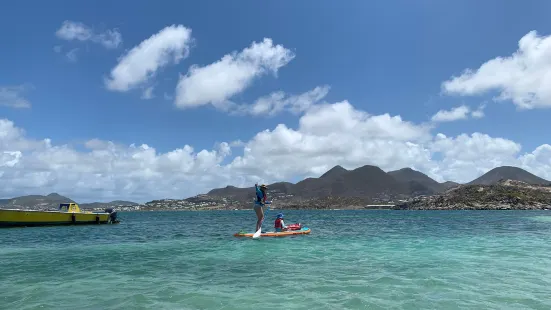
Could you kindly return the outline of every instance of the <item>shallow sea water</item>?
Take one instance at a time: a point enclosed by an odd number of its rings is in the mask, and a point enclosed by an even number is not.
[[[393,211],[373,210],[369,211],[285,211],[287,223],[300,222],[312,228],[312,234],[281,238],[237,238],[232,235],[242,229],[253,232],[255,223],[254,211],[176,212],[123,212],[118,215],[123,222],[118,225],[20,228],[0,229],[0,309],[551,309],[551,211]],[[276,211],[270,210],[264,228],[272,224]]]

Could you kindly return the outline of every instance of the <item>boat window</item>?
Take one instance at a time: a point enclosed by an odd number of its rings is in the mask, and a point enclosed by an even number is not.
[[[69,204],[60,204],[59,210],[62,212],[68,212],[69,210]]]

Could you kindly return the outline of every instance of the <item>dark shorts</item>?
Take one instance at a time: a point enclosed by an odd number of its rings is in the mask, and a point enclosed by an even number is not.
[[[262,202],[256,201],[255,200],[254,209],[263,207],[264,205]]]

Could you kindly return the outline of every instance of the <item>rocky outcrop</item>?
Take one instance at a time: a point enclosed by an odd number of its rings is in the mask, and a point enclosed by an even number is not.
[[[416,197],[396,206],[395,209],[422,210],[524,210],[551,209],[551,186],[541,185],[532,185],[524,182],[511,180],[502,180],[496,184],[490,185],[467,185],[452,189],[440,195],[421,197]]]

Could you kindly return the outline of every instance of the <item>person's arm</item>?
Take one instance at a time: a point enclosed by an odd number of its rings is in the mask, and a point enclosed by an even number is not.
[[[257,183],[255,183],[255,191],[256,197],[255,201],[260,202],[258,203],[262,204],[262,200],[264,200],[262,198],[263,194],[259,187]]]
[[[281,222],[282,228],[287,228],[287,227],[284,222],[282,218]]]

